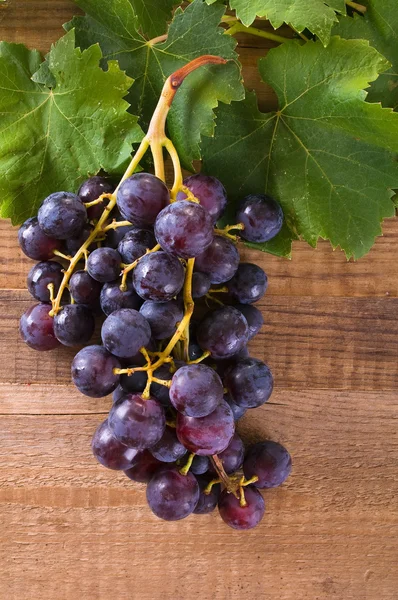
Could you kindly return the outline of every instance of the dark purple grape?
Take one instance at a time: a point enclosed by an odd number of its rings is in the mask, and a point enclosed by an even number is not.
[[[169,191],[163,181],[150,173],[137,173],[126,179],[121,185],[117,193],[117,205],[123,217],[137,226],[141,226],[152,225],[155,221],[158,214],[169,202],[170,198]]]
[[[219,498],[221,491],[221,486],[218,484],[213,485],[209,494],[205,494],[204,491],[211,480],[211,479],[207,477],[196,477],[199,485],[200,493],[198,502],[194,510],[194,514],[207,514],[212,512],[217,506]]]
[[[61,241],[46,235],[39,225],[37,217],[32,217],[23,223],[18,232],[18,240],[21,248],[25,255],[34,260],[48,260],[54,257],[54,250],[61,250],[62,246],[62,242]]]
[[[206,273],[209,277],[212,284],[220,284],[228,281],[233,277],[237,270],[239,265],[240,256],[235,244],[227,238],[220,235],[216,235],[209,247],[196,258],[195,263],[195,269],[202,272]]]
[[[244,346],[239,352],[232,356],[228,358],[215,360],[215,364],[216,370],[219,375],[223,380],[225,374],[229,368],[234,366],[242,359],[251,357],[250,356],[247,346]]]
[[[209,468],[210,464],[210,460],[209,460],[208,456],[203,456],[195,455],[192,462],[190,469],[191,472],[196,475],[201,475],[207,472]]]
[[[227,388],[234,402],[244,408],[255,408],[260,406],[266,402],[271,395],[273,388],[273,376],[268,366],[260,360],[254,358],[240,359],[235,366],[229,368],[226,372],[224,379],[224,384]]]
[[[179,201],[169,205],[160,212],[155,223],[155,236],[158,242],[164,250],[170,254],[186,259],[198,256],[211,244],[214,236],[212,222],[208,212],[199,204],[187,201]]]
[[[113,281],[117,279],[121,272],[121,258],[118,252],[112,248],[102,247],[93,251],[89,256],[87,262],[87,270],[92,278],[102,283]]]
[[[229,295],[236,301],[242,304],[250,304],[255,302],[262,298],[266,291],[268,284],[267,276],[263,270],[255,264],[249,263],[241,263],[235,275],[227,284]]]
[[[156,244],[156,238],[151,230],[134,227],[123,237],[118,246],[118,250],[124,263],[129,264],[133,263],[137,259],[144,255],[148,249],[152,249]]]
[[[192,298],[195,299],[200,298],[204,296],[208,293],[211,286],[211,282],[208,275],[199,271],[193,272],[192,281]]]
[[[152,300],[156,302],[165,302],[173,299],[182,289],[184,282],[184,269],[179,259],[162,251],[158,251],[145,255],[139,262],[133,272],[133,284],[138,294],[145,300]]]
[[[118,385],[114,391],[112,395],[112,399],[113,403],[118,401],[126,392],[121,385]]]
[[[253,485],[259,488],[272,488],[281,485],[287,478],[291,471],[292,464],[290,454],[281,444],[269,440],[252,445],[249,449],[244,460],[243,467],[245,478],[250,479],[254,476],[260,478]]]
[[[109,425],[115,437],[120,441],[126,445],[140,449],[150,448],[160,440],[163,435],[166,426],[165,421],[165,414],[162,406],[156,399],[150,398],[145,400],[138,394],[127,394],[118,401],[114,403],[109,414]]]
[[[133,481],[141,483],[148,483],[152,477],[160,467],[164,467],[164,464],[155,458],[147,449],[138,451],[132,463],[132,466],[127,470],[125,470],[125,474]]]
[[[214,411],[207,416],[198,418],[185,416],[180,413],[177,414],[177,426],[176,431],[179,441],[191,452],[203,456],[207,456],[220,453],[226,448],[234,435],[235,425],[232,411],[226,402],[222,401]]]
[[[117,249],[119,244],[128,232],[134,229],[136,227],[132,224],[126,225],[113,229],[109,229],[106,233],[106,240],[104,243],[105,246],[115,249]],[[115,220],[117,222],[125,221],[126,220],[120,213],[117,209],[112,212],[112,220]]]
[[[77,193],[83,203],[88,203],[98,199],[101,194],[108,193],[112,193],[114,189],[114,186],[108,178],[101,176],[94,176],[83,182]],[[98,220],[102,214],[105,207],[109,201],[108,199],[103,199],[101,203],[87,208],[87,215],[90,220]]]
[[[244,451],[245,451],[243,442],[237,433],[235,433],[229,444],[226,449],[222,452],[218,454],[219,459],[222,461],[224,469],[227,474],[232,474],[239,470],[243,464],[244,456]],[[209,472],[216,474],[216,470],[212,464],[210,464]]]
[[[77,271],[71,276],[69,284],[69,290],[72,297],[77,304],[92,305],[99,297],[102,289],[101,283],[92,278],[87,271],[81,270]]]
[[[223,385],[221,379],[213,369],[208,366],[201,364],[191,364],[183,367],[177,370],[172,379],[172,383],[170,389],[170,400],[176,410],[185,415],[193,417],[204,417],[214,411],[223,399]]]
[[[260,492],[252,486],[248,486],[243,489],[247,505],[242,507],[239,500],[225,489],[221,493],[218,504],[219,512],[221,517],[227,525],[234,529],[241,530],[247,530],[256,526],[261,520],[265,512],[265,502]]]
[[[224,395],[224,400],[228,403],[232,411],[234,418],[235,421],[237,421],[244,416],[247,410],[247,409],[236,404],[228,393]]]
[[[81,393],[94,398],[104,397],[114,391],[118,385],[119,381],[119,375],[114,374],[114,369],[120,369],[120,364],[116,357],[112,356],[106,349],[98,345],[92,345],[84,348],[77,353],[72,363],[72,380]]]
[[[187,452],[186,448],[180,443],[176,435],[175,429],[167,426],[161,439],[154,445],[150,448],[150,452],[161,462],[170,463],[182,458]]]
[[[87,240],[93,231],[93,226],[87,223],[83,228],[78,236],[71,238],[67,239],[65,242],[66,249],[68,254],[73,256],[79,251],[81,247]],[[91,252],[97,248],[97,244],[93,241],[87,249]]]
[[[131,393],[139,393],[143,392],[146,386],[147,382],[147,373],[144,371],[138,371],[130,375],[122,374],[120,378],[120,385],[126,392]],[[129,365],[129,367],[133,367],[136,365]]]
[[[209,314],[202,322],[197,332],[197,340],[202,349],[210,352],[213,358],[220,359],[231,357],[242,349],[247,344],[249,333],[247,321],[240,311],[230,306],[226,306]]]
[[[241,203],[236,214],[237,222],[245,225],[244,229],[241,233],[242,237],[251,242],[266,242],[272,239],[280,232],[283,222],[283,212],[281,207],[272,197],[262,194],[248,195]]]
[[[238,304],[234,306],[244,315],[248,324],[249,330],[249,340],[253,338],[259,331],[264,323],[264,320],[261,312],[255,307],[249,304]]]
[[[151,394],[165,407],[170,407],[171,405],[169,394],[169,388],[163,385],[155,383],[151,383]],[[154,376],[159,379],[170,381],[173,375],[170,370],[170,365],[165,363],[158,368],[154,373]]]
[[[226,207],[227,201],[227,195],[224,187],[219,180],[214,177],[198,173],[199,174],[192,175],[186,178],[183,183],[194,195],[198,199],[200,203],[209,213],[214,223],[221,217]],[[183,192],[179,192],[177,196],[177,200],[182,200],[186,198],[186,194]]]
[[[165,468],[157,471],[148,483],[146,493],[149,506],[154,514],[161,519],[168,521],[173,521],[183,519],[193,512],[199,500],[199,486],[194,475],[188,472],[187,475],[182,475],[177,468]]]
[[[142,300],[135,291],[131,280],[127,280],[126,285],[127,290],[123,291],[120,289],[121,281],[117,280],[111,282],[105,283],[101,291],[100,300],[101,308],[105,315],[109,316],[109,315],[118,310],[123,308],[139,310],[142,304]]]
[[[84,305],[74,304],[69,304],[62,307],[61,311],[54,317],[54,332],[56,337],[63,345],[72,347],[87,343],[91,338],[94,332],[95,326],[95,319],[90,309]]]
[[[190,361],[196,360],[202,356],[203,355],[203,351],[199,345],[196,341],[190,341],[188,350],[189,356]]]
[[[108,316],[104,322],[101,331],[101,335],[103,343],[107,350],[116,356],[123,358],[129,358],[138,352],[142,347],[146,347],[151,337],[151,332],[149,324],[146,320],[138,311],[131,309],[119,309]]]
[[[140,312],[146,319],[150,326],[153,338],[159,340],[171,337],[173,336],[179,323],[182,319],[184,314],[180,302],[173,300],[162,303],[147,300],[141,305]]]
[[[50,292],[47,286],[52,283],[54,287],[54,297],[56,296],[63,279],[63,266],[56,262],[47,261],[41,262],[32,267],[27,278],[27,288],[33,297],[42,302],[50,302]]]
[[[117,470],[126,470],[130,467],[135,457],[139,451],[134,448],[130,448],[123,444],[114,437],[109,427],[108,420],[106,420],[102,423],[101,423],[94,434],[92,441],[92,450],[95,457],[102,465],[110,469]]]
[[[38,221],[41,228],[47,235],[59,239],[66,239],[78,236],[83,228],[87,220],[87,211],[80,199],[77,195],[67,192],[55,192],[46,198],[43,202],[38,212]]]
[[[51,350],[60,345],[54,333],[54,323],[53,318],[48,315],[52,307],[48,304],[41,303],[32,306],[24,312],[20,320],[20,333],[23,340],[30,348],[40,351],[46,351]]]

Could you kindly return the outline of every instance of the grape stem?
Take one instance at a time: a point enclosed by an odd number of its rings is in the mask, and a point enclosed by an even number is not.
[[[243,507],[247,505],[244,493],[244,487],[249,485],[258,481],[258,477],[255,476],[248,480],[244,476],[238,477],[236,474],[230,477],[225,471],[221,460],[218,455],[213,455],[211,458],[213,465],[219,477],[220,478],[209,483],[213,485],[216,483],[222,483],[230,494],[231,492],[239,501],[241,506]],[[204,493],[210,493],[212,486],[209,484]]]

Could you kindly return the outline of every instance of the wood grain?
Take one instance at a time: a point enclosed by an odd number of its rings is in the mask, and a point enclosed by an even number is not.
[[[266,492],[267,514],[260,528],[242,534],[226,528],[216,514],[190,518],[178,523],[160,523],[146,507],[144,486],[134,485],[124,475],[101,468],[90,455],[90,438],[109,408],[111,398],[93,399],[80,395],[71,384],[69,370],[74,350],[60,349],[52,353],[35,353],[22,344],[17,332],[19,315],[32,303],[26,290],[25,277],[33,262],[22,255],[17,246],[16,229],[1,221],[0,227],[0,597],[15,600],[109,600],[194,600],[253,600],[397,600],[398,523],[397,484],[398,448],[398,220],[389,220],[369,255],[355,264],[322,241],[316,251],[301,243],[295,243],[292,262],[241,248],[244,260],[256,262],[266,270],[271,285],[260,305],[266,325],[251,345],[251,353],[267,361],[274,372],[276,385],[270,403],[244,416],[239,429],[246,442],[270,438],[287,445],[293,456],[293,474],[282,488]],[[62,33],[62,24],[78,11],[70,0],[10,0],[0,7],[0,39],[25,43],[44,52]],[[260,82],[255,63],[273,43],[242,36],[241,55],[247,87],[258,90],[260,108],[269,109],[276,105],[272,90]]]

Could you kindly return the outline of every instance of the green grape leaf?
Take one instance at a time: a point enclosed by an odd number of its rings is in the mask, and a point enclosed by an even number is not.
[[[167,22],[171,20],[173,7],[180,2],[174,0],[131,0],[131,3],[136,13],[140,29],[144,34],[151,38],[164,34],[167,28]]]
[[[193,160],[201,158],[200,144],[202,135],[211,136],[214,130],[214,110],[220,102],[227,103],[244,98],[244,91],[241,80],[241,74],[235,51],[236,42],[225,34],[219,24],[225,8],[219,5],[209,6],[202,0],[195,0],[184,11],[177,9],[169,29],[167,40],[162,43],[147,43],[137,31],[137,18],[129,0],[108,0],[105,6],[103,0],[76,0],[77,4],[86,12],[86,16],[74,18],[65,28],[75,27],[77,44],[84,48],[98,41],[106,59],[118,60],[121,68],[136,81],[128,97],[132,112],[139,115],[142,126],[146,129],[155,107],[165,79],[173,72],[194,58],[204,54],[215,54],[231,60],[226,64],[206,66],[189,75],[187,82],[178,92],[171,108],[168,119],[168,131],[178,151],[183,166],[190,170]]]
[[[115,62],[109,63],[109,70],[105,73],[100,67],[101,51],[97,44],[83,52],[75,48],[74,32],[72,31],[56,42],[43,64],[39,52],[29,50],[21,44],[0,43],[0,112],[1,116],[0,137],[0,216],[11,218],[14,224],[20,223],[35,213],[44,198],[56,190],[75,191],[79,183],[102,168],[110,172],[120,170],[131,154],[131,144],[140,140],[143,135],[135,117],[127,112],[128,103],[123,99],[133,81],[123,73]],[[36,72],[36,81],[31,80]]]
[[[368,7],[364,17],[357,14],[352,17],[342,17],[339,22],[334,28],[333,32],[347,39],[368,39],[370,44],[374,47],[389,60],[392,66],[380,75],[378,79],[371,84],[367,98],[369,102],[381,102],[383,106],[398,110],[398,2],[394,0],[368,0],[363,3]]]
[[[340,246],[348,257],[359,258],[368,252],[381,229],[381,219],[395,215],[391,190],[398,187],[398,114],[377,104],[367,103],[364,88],[389,66],[389,62],[363,40],[344,40],[334,36],[326,49],[320,42],[303,44],[294,41],[286,43],[270,51],[266,58],[261,59],[259,68],[262,78],[278,93],[279,111],[265,114],[259,111],[254,94],[249,94],[245,101],[218,109],[215,139],[204,141],[204,171],[220,178],[226,187],[232,201],[237,201],[249,193],[268,193],[280,201],[284,211],[286,225],[293,238],[299,236],[315,247],[319,238],[329,239],[334,248]]]
[[[229,0],[230,8],[235,10],[237,16],[245,26],[251,25],[256,17],[266,17],[275,29],[279,28],[283,23],[287,23],[299,32],[302,32],[306,28],[314,34],[316,34],[325,46],[329,41],[332,27],[337,20],[336,11],[342,14],[346,13],[345,0]]]

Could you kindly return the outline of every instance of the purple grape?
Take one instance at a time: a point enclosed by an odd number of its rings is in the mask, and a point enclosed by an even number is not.
[[[238,304],[234,306],[244,315],[248,324],[249,330],[249,340],[253,338],[259,331],[264,323],[264,320],[261,312],[255,307],[249,304]]]
[[[241,203],[236,214],[237,222],[245,225],[244,229],[241,233],[241,236],[248,241],[253,242],[266,242],[272,239],[280,232],[283,222],[283,212],[281,207],[272,197],[262,194],[248,195]]]
[[[198,502],[194,510],[194,514],[207,514],[212,512],[217,506],[219,498],[221,491],[221,486],[218,484],[213,485],[209,494],[205,494],[204,491],[208,485],[211,479],[207,477],[196,477],[199,485],[200,493]]]
[[[149,506],[153,513],[158,517],[167,521],[173,521],[183,519],[193,512],[199,500],[199,486],[194,475],[188,472],[187,475],[182,475],[177,468],[165,468],[157,471],[148,483],[146,493]]]
[[[210,351],[212,358],[219,359],[227,358],[232,356],[241,350],[248,342],[249,331],[247,321],[240,311],[230,306],[226,306],[209,314],[202,322],[197,333],[197,340],[202,349]]]
[[[133,272],[133,284],[138,294],[145,300],[151,300],[157,302],[165,302],[173,299],[182,289],[184,282],[184,269],[179,259],[162,251],[158,251],[145,255],[139,262]]]
[[[225,401],[222,401],[213,412],[206,416],[198,418],[185,416],[180,413],[177,414],[177,426],[176,431],[179,441],[191,452],[203,456],[207,456],[220,453],[228,446],[234,434],[235,426],[233,415],[231,409]]]
[[[165,407],[171,407],[171,404],[169,394],[169,388],[160,384],[152,383],[151,386],[151,394]],[[154,375],[156,378],[168,381],[171,380],[173,375],[170,370],[170,365],[165,363],[158,368],[154,373]]]
[[[117,193],[117,204],[120,211],[124,218],[138,226],[152,225],[155,221],[158,214],[169,202],[170,198],[169,192],[163,181],[151,174],[147,173],[136,173],[124,181],[121,185]]]
[[[54,332],[56,337],[63,345],[71,347],[87,343],[91,338],[94,332],[95,326],[95,320],[93,315],[89,308],[83,305],[75,304],[69,304],[62,307],[61,311],[54,317]]]
[[[237,433],[235,433],[229,444],[226,449],[222,452],[218,454],[219,459],[222,461],[224,469],[227,474],[232,474],[239,470],[243,464],[244,456],[244,451],[245,451],[243,442]],[[210,464],[209,472],[216,474],[216,470],[212,464]]]
[[[210,245],[213,239],[213,226],[209,213],[199,204],[187,201],[179,201],[169,205],[160,212],[155,223],[155,236],[158,242],[164,250],[170,254],[186,259],[198,256]]]
[[[229,368],[226,372],[224,379],[224,384],[227,388],[234,402],[244,408],[255,408],[260,406],[266,402],[270,397],[273,389],[273,376],[268,366],[260,360],[253,358],[242,359],[234,366]]]
[[[234,418],[235,421],[237,421],[244,416],[247,410],[247,409],[236,404],[228,393],[224,395],[224,399],[229,405],[232,411]]]
[[[243,465],[243,470],[246,478],[251,479],[254,475],[260,479],[252,485],[258,488],[270,488],[279,486],[286,480],[290,473],[292,465],[290,454],[281,444],[268,440],[252,445],[248,450]]]
[[[154,445],[150,448],[150,452],[161,462],[170,463],[182,458],[187,452],[186,448],[180,443],[176,435],[175,429],[167,426],[161,439]]]
[[[209,277],[207,274],[197,271],[193,273],[192,280],[192,298],[195,299],[200,298],[204,296],[208,293],[211,286],[211,282]]]
[[[77,195],[67,192],[56,192],[47,197],[43,202],[38,212],[38,221],[41,229],[49,236],[59,239],[67,239],[79,235],[87,220],[87,211],[80,199]]]
[[[219,512],[221,517],[227,525],[234,529],[241,530],[247,530],[256,526],[261,520],[265,512],[265,502],[260,492],[254,486],[248,486],[243,489],[247,505],[242,507],[239,500],[232,493],[228,493],[226,489],[221,492],[218,504]]]
[[[184,314],[180,302],[173,300],[162,303],[147,300],[142,305],[139,312],[146,318],[150,326],[153,338],[159,340],[165,339],[173,336],[177,328],[178,324],[182,319]]]
[[[116,357],[112,356],[106,349],[98,345],[92,345],[84,348],[77,353],[72,363],[72,380],[80,392],[90,397],[98,398],[103,397],[109,394],[117,388],[119,381],[119,375],[114,374],[114,369],[120,369],[120,364]]]
[[[146,386],[147,382],[147,373],[143,371],[138,371],[130,375],[122,374],[120,378],[120,384],[124,391],[130,393],[139,393],[143,392]],[[133,367],[137,365],[129,365],[129,367]]]
[[[164,467],[164,464],[155,458],[147,449],[138,451],[132,462],[132,466],[127,470],[125,470],[125,474],[133,481],[141,483],[148,483],[152,477],[160,467]]]
[[[142,229],[134,227],[123,237],[118,246],[118,250],[124,263],[129,264],[133,263],[137,259],[144,255],[148,249],[152,249],[156,244],[156,240],[153,232],[147,229]]]
[[[109,425],[115,437],[120,441],[126,445],[140,449],[150,448],[160,440],[163,435],[166,426],[164,409],[158,401],[152,398],[144,399],[138,394],[127,394],[113,405],[109,414]]]
[[[54,250],[61,250],[62,246],[62,242],[61,241],[46,235],[39,225],[37,217],[32,217],[23,223],[18,232],[18,240],[21,248],[25,255],[32,259],[41,261],[50,259],[54,257]]]
[[[20,320],[20,334],[24,342],[32,349],[40,351],[46,351],[51,350],[60,345],[54,333],[53,318],[48,315],[52,307],[48,304],[40,303],[32,306],[24,312]]]
[[[183,183],[194,195],[198,199],[200,203],[209,213],[214,223],[221,217],[226,207],[227,201],[227,195],[224,187],[219,180],[214,177],[198,173],[199,174],[192,175],[186,178]],[[177,196],[177,200],[182,200],[186,198],[186,194],[183,192],[179,192]]]
[[[112,193],[114,189],[112,182],[108,178],[101,176],[94,176],[83,182],[77,193],[83,203],[88,203],[98,199],[101,194],[108,193]],[[109,201],[108,199],[103,199],[101,203],[92,206],[86,209],[89,220],[98,220],[102,214],[104,209]]]
[[[120,226],[115,229],[109,229],[106,233],[106,240],[104,243],[106,246],[117,250],[119,244],[128,232],[136,228],[132,223],[131,225]],[[115,220],[117,222],[125,221],[126,220],[120,213],[117,209],[112,212],[112,220]]]
[[[83,228],[78,236],[70,238],[65,241],[66,250],[68,254],[73,256],[79,251],[81,247],[87,240],[93,232],[93,226],[87,223]],[[88,250],[91,252],[97,248],[97,243],[93,242],[89,245]]]
[[[203,355],[203,351],[197,342],[193,340],[190,340],[188,351],[189,355],[189,358],[191,361],[196,360],[199,358]]]
[[[101,291],[100,300],[101,308],[105,315],[109,316],[109,315],[118,310],[123,308],[139,310],[142,304],[142,300],[135,291],[131,280],[127,280],[126,285],[127,290],[123,291],[120,289],[121,281],[117,280],[111,282],[105,283]]]
[[[216,235],[209,247],[196,258],[195,263],[195,269],[202,272],[206,273],[209,277],[212,284],[219,284],[229,281],[235,274],[239,266],[240,256],[235,244],[227,238],[220,235]]]
[[[126,392],[126,390],[120,385],[119,384],[113,392],[112,397],[112,399],[113,403],[117,402]]]
[[[54,298],[56,295],[63,279],[63,266],[56,262],[46,261],[45,262],[41,262],[32,267],[27,278],[27,287],[32,296],[36,299],[42,302],[50,302],[50,292],[47,286],[52,283],[54,287]]]
[[[190,469],[191,472],[196,475],[201,475],[207,472],[209,468],[210,464],[210,460],[209,460],[208,456],[203,456],[195,455],[192,462]]]
[[[117,357],[126,358],[130,357],[137,353],[141,348],[146,346],[150,340],[151,334],[150,326],[146,320],[138,311],[131,309],[119,309],[108,316],[102,325],[101,334],[103,343],[106,349]]]
[[[236,273],[231,280],[226,284],[230,295],[234,300],[242,304],[250,304],[255,302],[262,298],[266,291],[268,283],[267,276],[263,270],[255,264],[249,263],[241,263]]]
[[[223,385],[221,379],[213,369],[203,364],[191,364],[183,367],[177,370],[172,379],[172,383],[170,389],[170,399],[175,409],[184,415],[192,417],[205,417],[214,411],[223,399]]]
[[[121,269],[121,258],[118,252],[112,248],[102,247],[93,251],[89,256],[87,262],[87,270],[92,278],[102,283],[113,281],[120,275]]]
[[[99,297],[102,289],[101,283],[92,278],[87,271],[79,270],[72,274],[69,283],[69,290],[72,297],[77,304],[92,305]]]
[[[114,437],[109,427],[108,420],[106,420],[102,423],[101,423],[94,434],[92,441],[92,450],[95,457],[102,465],[110,469],[117,470],[124,470],[128,469],[139,451],[134,448],[130,448],[123,444]]]

